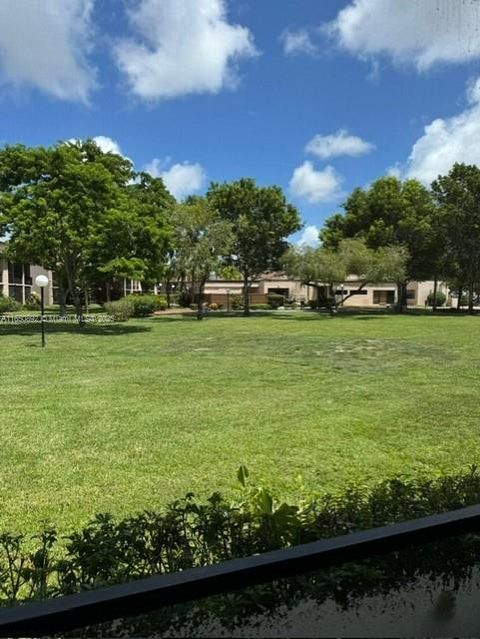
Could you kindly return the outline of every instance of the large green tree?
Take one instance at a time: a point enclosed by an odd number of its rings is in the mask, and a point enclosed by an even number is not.
[[[417,180],[402,181],[390,175],[374,181],[368,189],[356,188],[343,205],[344,213],[334,215],[327,220],[320,236],[325,248],[335,248],[344,238],[362,238],[370,248],[377,248],[391,246],[404,247],[408,252],[404,278],[397,280],[399,309],[406,305],[406,288],[409,280],[435,277],[439,269],[441,245],[435,232],[436,210],[429,191]]]
[[[203,305],[204,287],[211,273],[216,270],[221,262],[222,257],[229,253],[233,242],[232,225],[228,221],[223,219],[209,201],[204,198],[192,197],[175,208],[172,218],[175,248],[173,257],[177,270],[186,274],[190,282],[192,293],[197,301],[197,316],[199,320],[203,319]]]
[[[473,313],[475,296],[480,293],[480,168],[476,166],[456,163],[447,176],[440,176],[432,183],[432,193],[440,211],[440,222],[442,230],[447,277],[451,282],[456,284],[460,301],[463,289],[467,292],[469,313]]]
[[[324,302],[331,312],[335,310],[349,298],[361,292],[367,285],[400,280],[405,277],[406,266],[408,255],[402,247],[389,246],[372,249],[367,246],[364,240],[358,239],[346,239],[340,241],[334,249],[322,246],[318,248],[291,248],[285,257],[284,263],[287,273],[292,277],[299,278],[303,284],[314,287],[317,291],[317,299]],[[335,291],[352,275],[356,276],[358,283],[358,288],[339,299],[335,296]]]
[[[114,153],[105,153],[91,140],[83,142],[61,143],[53,147],[31,149],[21,146],[7,147],[0,151],[0,205],[4,230],[8,232],[8,254],[14,259],[39,264],[56,272],[60,287],[70,294],[78,315],[82,316],[83,294],[92,282],[117,276],[128,276],[140,279],[155,280],[168,247],[169,233],[163,216],[164,208],[173,203],[162,185],[142,176],[137,184],[133,182],[135,175],[130,161]]]
[[[281,259],[288,247],[287,237],[301,228],[300,218],[297,209],[287,201],[282,189],[276,186],[260,187],[251,179],[246,178],[235,182],[219,184],[213,182],[207,193],[207,198],[214,208],[218,210],[221,216],[232,225],[234,241],[231,253],[231,262],[241,274],[243,280],[244,314],[250,315],[250,290],[253,283],[263,272],[279,268]]]

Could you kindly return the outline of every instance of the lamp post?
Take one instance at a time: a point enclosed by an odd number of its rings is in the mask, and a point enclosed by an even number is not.
[[[45,347],[46,344],[45,339],[45,324],[44,317],[45,313],[44,308],[44,290],[46,286],[48,286],[49,282],[48,277],[44,275],[38,275],[35,280],[36,286],[40,288],[41,296],[41,331],[42,347]]]

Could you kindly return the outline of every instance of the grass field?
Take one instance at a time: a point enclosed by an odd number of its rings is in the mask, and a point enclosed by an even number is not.
[[[80,334],[75,327],[49,326],[47,349],[40,349],[38,327],[0,327],[1,368],[0,401],[0,529],[36,530],[44,519],[66,530],[86,521],[97,511],[123,514],[156,507],[191,490],[203,496],[214,490],[233,491],[236,468],[246,463],[255,479],[267,481],[280,496],[294,492],[294,477],[301,473],[308,488],[337,491],[353,480],[364,483],[401,473],[441,473],[480,461],[479,385],[480,377],[480,318],[453,317],[365,315],[331,318],[314,314],[276,314],[260,318],[210,318],[201,323],[191,318],[156,318],[108,326],[87,326]]]

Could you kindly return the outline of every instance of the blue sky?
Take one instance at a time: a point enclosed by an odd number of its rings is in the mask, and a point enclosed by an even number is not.
[[[62,139],[96,137],[108,149],[121,150],[137,167],[163,176],[170,189],[180,198],[189,193],[202,192],[210,182],[252,176],[261,184],[279,184],[300,210],[306,227],[295,239],[312,241],[326,216],[336,211],[347,193],[390,171],[403,178],[416,177],[426,184],[456,161],[480,162],[479,8],[477,0],[401,0],[4,0],[0,4],[0,142],[48,145]]]

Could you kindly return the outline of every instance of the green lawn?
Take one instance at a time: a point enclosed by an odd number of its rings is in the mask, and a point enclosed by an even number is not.
[[[210,318],[201,323],[192,318],[157,318],[107,326],[87,326],[80,334],[75,327],[48,326],[48,348],[39,348],[39,327],[0,327],[2,378],[0,389],[0,451],[1,529],[35,530],[44,519],[68,530],[101,510],[122,514],[155,507],[190,490],[203,495],[217,489],[233,491],[236,468],[245,463],[255,477],[274,486],[280,495],[294,491],[294,478],[300,473],[311,489],[338,490],[353,480],[366,483],[399,473],[441,473],[480,461],[479,346],[480,318],[415,316],[359,315],[332,319],[314,314],[291,313],[249,318]]]

